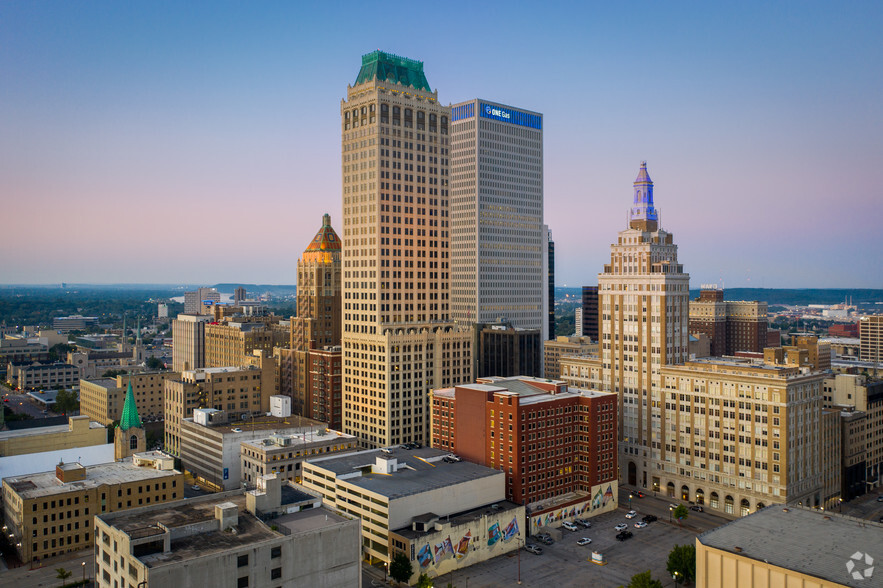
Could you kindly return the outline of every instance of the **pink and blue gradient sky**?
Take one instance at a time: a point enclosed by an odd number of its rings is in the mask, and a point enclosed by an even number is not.
[[[427,78],[444,104],[480,97],[543,112],[545,131],[545,215],[555,237],[557,285],[594,285],[617,232],[624,227],[639,162],[647,159],[664,228],[673,232],[692,285],[721,281],[726,287],[883,287],[881,157],[883,153],[883,6],[880,2],[759,2],[728,4],[714,2],[460,3],[24,2],[0,2],[0,283],[98,282],[295,283],[296,260],[329,211],[335,229],[341,230],[339,104],[358,73],[361,55],[377,48],[424,61]]]

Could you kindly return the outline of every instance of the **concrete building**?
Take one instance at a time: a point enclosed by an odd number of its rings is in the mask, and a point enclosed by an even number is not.
[[[574,335],[578,337],[583,337],[583,311],[582,307],[577,307],[574,312],[575,331]]]
[[[4,520],[10,540],[22,562],[33,562],[58,555],[91,547],[93,543],[92,529],[94,515],[175,500],[183,496],[184,475],[173,469],[173,460],[157,451],[118,462],[85,467],[77,463],[59,463],[54,472],[3,478]]]
[[[542,257],[546,235],[543,224],[543,118],[539,113],[480,99],[454,104],[451,113],[451,318],[461,324],[506,321],[519,328],[545,330],[544,290],[547,286]]]
[[[0,457],[23,455],[80,447],[99,446],[107,443],[107,429],[99,423],[92,421],[88,415],[68,417],[68,425],[61,425],[9,431],[0,431]]]
[[[306,459],[327,454],[354,451],[358,448],[358,440],[354,437],[337,431],[311,427],[309,431],[301,434],[288,434],[275,432],[271,435],[256,439],[241,442],[241,478],[245,483],[254,484],[263,475],[276,474],[281,480],[300,483],[302,479],[302,464]]]
[[[211,320],[210,316],[194,314],[179,314],[176,320],[172,321],[173,350],[172,361],[173,371],[178,372],[197,369],[205,367],[205,324]]]
[[[105,426],[121,419],[127,386],[131,383],[140,413],[150,420],[160,420],[164,415],[165,402],[164,393],[165,381],[180,378],[180,373],[172,372],[154,372],[147,372],[117,375],[115,378],[83,379],[79,381],[80,389],[80,412]]]
[[[883,315],[870,316],[862,317],[859,322],[859,330],[860,348],[859,359],[863,361],[873,362],[876,367],[883,359]]]
[[[387,446],[409,441],[428,441],[428,391],[433,388],[448,386],[471,379],[471,329],[453,324],[450,315],[450,275],[449,132],[450,108],[440,104],[428,84],[421,62],[376,51],[363,56],[359,74],[341,104],[343,215],[343,429],[369,447]]]
[[[96,517],[95,570],[96,585],[102,588],[118,588],[122,586],[284,586],[292,588],[340,588],[361,587],[359,521],[335,514],[312,497],[288,487],[278,487],[278,480],[267,480],[260,490],[209,495],[123,513],[108,513]],[[271,501],[276,504],[263,512],[255,507],[259,504],[266,508]]]
[[[478,379],[477,383],[432,391],[432,446],[459,454],[462,458],[506,473],[506,499],[530,507],[531,512],[539,511],[537,503],[568,493],[578,493],[589,498],[601,483],[618,483],[616,425],[617,400],[615,394],[568,388],[564,382],[528,377]]]
[[[165,380],[164,434],[166,451],[180,457],[180,432],[183,420],[191,417],[195,408],[211,408],[224,411],[232,421],[268,412],[270,407],[270,400],[275,388],[275,374],[273,361],[258,351],[259,355],[249,359],[250,365],[209,368],[182,371],[180,378]]]
[[[873,563],[879,556],[883,524],[807,508],[771,507],[701,534],[696,538],[696,588],[724,588],[735,586],[750,588],[768,588],[813,587],[823,588],[860,587],[878,584]]]
[[[50,388],[70,388],[77,384],[80,378],[80,371],[78,367],[64,363],[32,364],[21,365],[10,363],[7,369],[7,380],[13,385],[23,390],[36,390]]]
[[[860,494],[883,485],[883,381],[873,379],[863,375],[851,374],[838,374],[826,377],[823,383],[823,404],[844,414],[844,425],[847,419],[846,414],[857,412],[863,413],[867,416],[865,422],[864,455],[859,461],[864,462],[865,468],[864,474],[858,477],[863,485]],[[849,452],[853,454],[859,442],[848,435],[854,445]],[[844,476],[856,480],[856,473],[847,476],[844,472]],[[854,489],[858,490],[858,485],[853,484]]]
[[[473,371],[479,377],[524,375],[538,377],[542,374],[541,353],[541,329],[524,329],[515,327],[510,323],[485,325],[475,324],[477,339],[473,344],[473,349],[478,351],[473,354],[474,360]]]
[[[762,352],[767,345],[768,310],[766,302],[754,301],[724,301],[724,290],[714,285],[703,285],[700,291],[700,297],[689,302],[689,333],[704,333],[711,340],[711,356],[734,355],[740,351]]]
[[[390,531],[407,527],[432,515],[441,518],[498,502],[505,498],[503,472],[465,461],[452,463],[442,460],[449,452],[428,448],[409,450],[399,448],[370,450],[310,460],[304,463],[304,487],[321,495],[325,505],[346,515],[361,519],[363,558],[370,562],[390,562]]]
[[[273,348],[285,346],[289,338],[289,326],[286,320],[283,326],[275,317],[267,317],[263,320],[246,321],[233,319],[220,322],[208,322],[204,326],[205,367],[221,367],[241,364],[244,357],[252,356],[256,350],[261,350],[269,357],[273,355]]]
[[[244,442],[266,439],[270,435],[315,437],[319,431],[325,432],[326,424],[297,416],[269,416],[263,415],[245,419],[229,419],[227,412],[214,409],[198,409],[193,411],[193,417],[182,419],[180,430],[180,455],[182,467],[202,484],[214,490],[232,490],[241,486],[243,479],[241,447]],[[251,483],[260,476],[252,476]]]
[[[220,295],[215,288],[200,287],[195,291],[189,292],[185,292],[184,313],[190,315],[207,314],[207,311],[214,305],[220,302]]]
[[[86,317],[79,315],[72,315],[70,316],[53,318],[53,329],[63,333],[68,333],[74,330],[85,331],[98,325],[98,317]]]
[[[37,342],[31,342],[28,338],[11,335],[5,335],[0,338],[0,368],[7,368],[8,364],[24,364],[36,362],[49,362],[49,357],[48,346]]]
[[[543,348],[544,358],[544,371],[543,376],[552,379],[556,379],[561,377],[561,359],[566,356],[587,355],[597,355],[599,346],[597,341],[593,342],[590,337],[578,337],[558,336],[554,340],[546,341]]]

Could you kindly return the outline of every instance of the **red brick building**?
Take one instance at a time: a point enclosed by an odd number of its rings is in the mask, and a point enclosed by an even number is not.
[[[828,327],[828,334],[833,337],[838,337],[857,338],[860,336],[859,329],[859,323],[839,324],[833,324]]]
[[[563,382],[521,376],[510,378],[481,378],[476,383],[432,391],[432,447],[449,450],[466,460],[506,472],[507,499],[524,505],[572,492],[589,493],[596,484],[617,481],[617,401],[616,394],[570,388]]]

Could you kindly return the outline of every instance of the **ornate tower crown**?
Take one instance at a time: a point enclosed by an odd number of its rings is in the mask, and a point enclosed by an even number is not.
[[[642,161],[638,174],[634,183],[634,200],[633,205],[630,211],[630,228],[635,228],[647,231],[655,231],[658,227],[658,215],[653,203],[653,183],[648,174],[646,161]]]

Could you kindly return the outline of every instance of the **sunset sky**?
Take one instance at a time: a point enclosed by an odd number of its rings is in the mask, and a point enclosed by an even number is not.
[[[428,82],[444,104],[480,97],[544,114],[545,217],[556,242],[556,284],[572,286],[595,284],[617,232],[625,228],[633,181],[641,161],[647,159],[664,228],[672,232],[693,287],[713,281],[728,287],[883,287],[883,189],[883,4],[879,2],[658,2],[526,3],[326,2],[11,2],[0,2],[0,283],[295,283],[297,259],[328,213],[341,234],[340,102],[359,71],[361,55],[377,48],[422,61]]]

